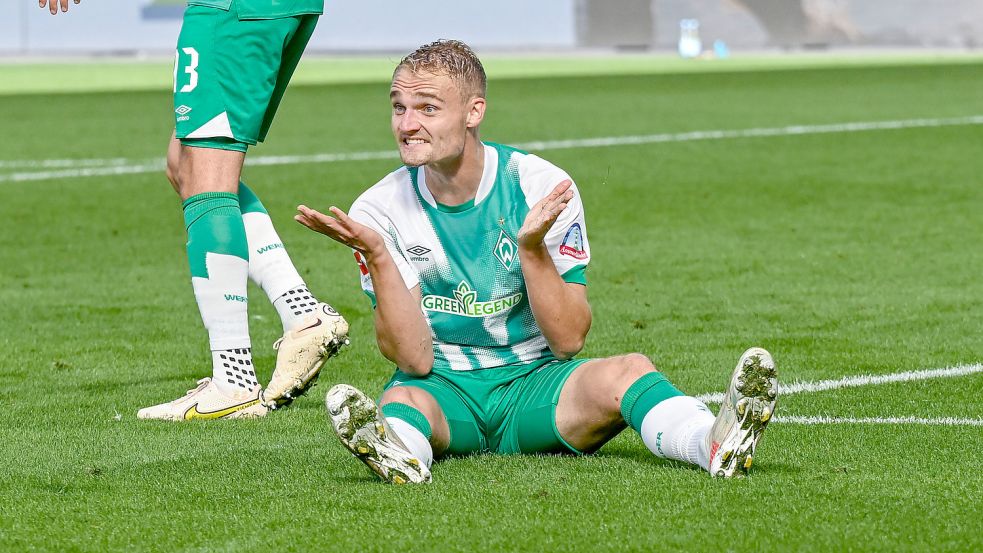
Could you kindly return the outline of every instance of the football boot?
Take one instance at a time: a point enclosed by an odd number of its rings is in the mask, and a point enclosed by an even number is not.
[[[326,408],[333,427],[342,444],[386,482],[395,484],[426,483],[431,481],[431,474],[428,468],[409,451],[397,435],[393,432],[373,400],[357,389],[349,385],[339,384],[329,390],[325,399]]]
[[[154,419],[175,421],[243,418],[260,417],[266,415],[269,409],[260,403],[260,389],[250,392],[245,391],[229,393],[219,389],[209,376],[198,381],[197,386],[189,391],[183,396],[173,401],[140,409],[136,416],[141,419]]]
[[[741,357],[734,371],[727,391],[721,404],[720,410],[708,435],[709,473],[715,477],[745,476],[751,466],[756,448],[768,423],[772,419],[778,394],[778,385],[775,367],[772,357],[765,349],[755,347],[747,350]]]
[[[318,303],[314,311],[292,330],[285,333],[273,346],[277,351],[276,366],[270,382],[261,395],[261,402],[271,409],[287,405],[314,385],[323,364],[344,346],[349,344],[348,333],[349,326],[345,319],[327,303]]]

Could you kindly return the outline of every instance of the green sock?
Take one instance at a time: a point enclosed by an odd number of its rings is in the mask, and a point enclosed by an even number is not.
[[[249,256],[244,226],[236,194],[220,192],[207,192],[190,197],[183,202],[184,217],[188,236],[187,253],[193,277],[209,278],[206,261],[207,253],[232,255],[248,261]]]
[[[213,353],[213,378],[220,387],[234,386],[241,379],[235,376],[241,364],[249,370],[239,375],[245,378],[250,388],[255,383],[250,379],[251,361],[247,306],[248,249],[244,227],[236,193],[207,192],[190,197],[183,204],[185,221],[188,235],[187,252],[195,295],[203,321],[209,335],[210,348]],[[228,366],[232,349],[236,360],[235,371]],[[219,352],[226,352],[224,362]]]
[[[664,400],[674,397],[685,395],[674,387],[662,373],[653,372],[644,375],[629,387],[622,399],[621,409],[625,422],[639,433],[641,432],[641,426],[645,415],[656,405]]]
[[[238,191],[238,199],[240,211],[244,214],[249,213],[260,213],[269,214],[258,197],[244,182],[240,181]]]

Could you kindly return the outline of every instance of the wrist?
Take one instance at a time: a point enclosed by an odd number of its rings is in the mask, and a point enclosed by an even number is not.
[[[368,250],[363,251],[362,255],[368,268],[371,270],[372,268],[386,265],[392,262],[392,259],[387,249],[383,247],[378,249]]]
[[[540,258],[548,258],[549,256],[548,251],[544,242],[541,241],[534,244],[520,244],[518,248],[520,258],[527,258],[531,259]]]

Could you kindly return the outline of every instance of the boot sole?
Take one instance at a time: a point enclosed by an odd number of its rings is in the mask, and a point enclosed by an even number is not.
[[[401,450],[392,446],[385,427],[379,419],[378,410],[374,402],[356,389],[345,385],[338,385],[331,389],[325,399],[326,407],[334,429],[342,444],[381,478],[385,481],[394,484],[423,483],[431,481],[429,470],[417,459],[409,456]]]
[[[745,476],[752,466],[754,453],[765,429],[772,418],[777,401],[778,389],[777,374],[774,366],[768,367],[763,365],[761,357],[757,355],[750,355],[740,370],[739,379],[736,388],[741,396],[736,405],[737,423],[720,444],[721,463],[714,476],[720,477]]]

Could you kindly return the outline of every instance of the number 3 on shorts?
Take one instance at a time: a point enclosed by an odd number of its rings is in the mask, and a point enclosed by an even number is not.
[[[178,70],[180,63],[181,51],[190,57],[189,62],[183,71],[190,76],[188,84],[181,87],[180,92],[185,93],[193,91],[197,87],[198,81],[198,75],[197,70],[199,62],[199,53],[192,47],[185,47],[175,52],[174,73],[174,92],[178,93]]]

